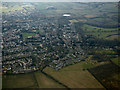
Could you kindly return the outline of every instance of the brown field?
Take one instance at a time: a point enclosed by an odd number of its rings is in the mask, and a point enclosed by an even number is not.
[[[113,63],[111,62],[109,62],[109,63],[98,66],[93,68],[89,69],[89,72],[93,74],[97,79],[98,80],[107,88],[110,89],[108,88],[113,88],[120,89],[119,83],[120,84],[119,82],[120,80],[119,76],[120,78],[120,72],[119,71],[120,67],[119,67]]]

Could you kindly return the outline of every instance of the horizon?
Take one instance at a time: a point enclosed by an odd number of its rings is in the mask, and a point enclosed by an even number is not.
[[[119,0],[43,0],[45,1],[41,0],[18,0],[20,1],[16,0],[1,0],[1,2],[119,2]]]

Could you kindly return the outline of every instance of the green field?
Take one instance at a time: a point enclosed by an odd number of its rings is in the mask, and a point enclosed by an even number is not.
[[[0,7],[1,8],[3,13],[12,12],[16,11],[23,10],[23,8],[19,6],[15,6],[10,8],[6,7]]]
[[[103,86],[89,73],[87,69],[95,68],[97,66],[103,65],[108,63],[106,62],[107,63],[103,62],[99,63],[94,63],[94,61],[91,61],[91,59],[92,55],[88,55],[90,56],[85,60],[87,61],[83,61],[74,65],[71,65],[67,67],[65,67],[62,69],[58,71],[55,70],[49,67],[45,68],[44,71],[45,72],[49,75],[56,79],[57,80],[70,88],[103,88]],[[36,72],[26,74],[10,75],[3,75],[3,88],[64,88],[63,86],[56,82],[52,79],[48,77],[42,73],[38,71]],[[118,77],[114,75],[115,79],[116,78]]]
[[[32,5],[19,5],[19,4],[17,4],[9,7],[1,6],[0,9],[2,9],[2,11],[3,13],[8,13],[8,12],[23,11],[23,12],[26,12],[26,10],[24,8],[31,10],[30,9],[34,9],[34,7]],[[29,9],[29,8],[31,8]]]
[[[11,75],[3,75],[3,82],[1,83],[3,83],[2,87],[5,88],[65,88],[51,79],[45,76],[45,75],[38,71],[39,72],[37,72],[26,74]]]
[[[111,59],[113,63],[114,63],[119,66],[120,66],[120,60],[117,56],[116,58],[113,58]]]
[[[78,20],[72,19],[74,20],[69,20],[69,22],[73,23],[80,22]]]
[[[2,76],[0,72],[0,90],[2,87]]]
[[[91,56],[90,56],[85,60],[87,61],[83,61],[77,64],[66,67],[58,71],[55,70],[50,68],[49,67],[45,68],[44,72],[46,72],[46,73],[54,78],[65,85],[71,88],[103,88],[103,86],[89,73],[86,69],[92,68],[98,65],[98,62],[97,64],[92,61],[91,60]],[[3,75],[3,80],[2,78],[3,82],[2,82],[3,84],[3,88],[65,88],[65,87],[56,82],[52,79],[48,77],[42,73],[38,71],[35,72],[26,74],[9,75]]]
[[[86,33],[84,34],[91,35],[92,35],[96,37],[101,39],[105,39],[109,40],[118,39],[118,35],[113,35],[114,34],[118,34],[118,28],[105,28],[97,27],[85,24],[82,26],[82,30]],[[110,35],[111,35],[113,36],[108,37],[106,37]]]
[[[64,88],[64,87],[57,83],[51,79],[50,79],[46,76],[43,74],[39,72],[35,72],[36,79],[40,88]]]
[[[23,38],[30,38],[35,36],[37,34],[33,33],[22,33]]]
[[[84,19],[80,19],[76,20],[77,19],[73,19],[68,21],[72,23],[82,22],[86,22],[88,20]]]
[[[94,50],[96,51],[92,51],[96,54],[104,54],[109,55],[116,54],[116,52],[112,50]]]
[[[66,67],[58,71],[57,71],[53,69],[48,67],[45,69],[44,68],[44,72],[45,72],[50,75],[56,79],[70,88],[103,88],[103,86],[89,73],[86,69],[84,72],[83,68],[86,68],[90,66],[88,65],[84,62],[80,62],[80,63]]]
[[[31,87],[36,86],[34,78],[32,74],[21,74],[17,75],[3,75],[3,82],[1,83],[3,83],[2,87],[5,88],[27,88]]]

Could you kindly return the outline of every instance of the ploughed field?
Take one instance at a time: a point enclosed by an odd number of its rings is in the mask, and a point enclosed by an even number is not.
[[[110,61],[109,63],[98,66],[93,68],[89,69],[89,72],[99,81],[105,86],[103,87],[110,88],[120,88],[119,83],[120,85],[119,81],[120,83],[120,77],[119,79],[120,75],[120,70],[119,72],[120,68],[120,67]]]

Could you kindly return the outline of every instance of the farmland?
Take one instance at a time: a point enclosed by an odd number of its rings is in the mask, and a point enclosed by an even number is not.
[[[119,71],[119,67],[114,64],[110,62],[109,63],[102,65],[98,66],[94,68],[89,69],[89,73],[90,71],[96,78],[97,79],[107,88],[120,88],[119,85],[119,79],[120,81],[119,76],[120,78],[119,74],[120,76],[118,69]]]
[[[103,88],[103,86],[89,73],[86,69],[85,71],[82,69],[90,66],[84,63],[86,62],[80,62],[80,63],[70,66],[63,68],[62,70],[56,71],[55,70],[48,67],[45,69],[44,68],[44,72],[45,72],[53,77],[66,85],[71,88]]]
[[[64,88],[64,87],[60,85],[51,79],[47,77],[43,74],[41,72],[37,71],[37,72],[25,74],[13,75],[3,75],[3,82],[1,83],[3,83],[2,87],[5,88]]]
[[[41,88],[66,88],[62,86],[51,79],[46,76],[42,73],[38,72],[35,72],[35,76],[38,83],[38,86]]]
[[[20,11],[26,12],[26,10],[32,8],[30,9],[34,9],[35,8],[31,5],[22,5],[21,7],[21,4],[12,6],[12,3],[9,7],[1,6],[0,9],[1,9],[3,13],[7,13],[11,12]],[[17,2],[17,4],[18,4],[18,3]],[[26,8],[26,9],[25,10],[25,8]]]
[[[113,58],[111,59],[113,63],[114,63],[119,66],[120,66],[120,61],[119,56],[115,58]]]
[[[87,53],[92,53],[93,55],[97,54],[110,55],[117,55],[117,52],[112,50],[92,50],[94,51],[90,51]]]
[[[12,8],[4,7],[0,7],[1,8],[3,13],[6,12],[13,12],[19,10],[17,11],[22,10],[24,9],[21,7],[15,6]]]
[[[36,86],[35,81],[32,74],[21,74],[19,75],[3,75],[3,89],[4,87],[7,88],[26,88]],[[29,82],[29,83],[28,84],[28,82]]]
[[[93,36],[98,38],[101,39],[111,40],[118,39],[118,28],[105,28],[97,27],[89,25],[86,25],[86,24],[82,26],[82,28],[85,34],[88,35],[93,35]],[[111,36],[110,37],[110,35],[111,35]]]
[[[100,75],[100,80],[98,75],[96,72],[98,71],[97,68],[100,67],[102,71],[100,72],[102,73],[106,71],[106,68],[112,68],[115,70],[112,70],[111,75],[114,75],[109,77],[108,77],[105,75],[103,75],[104,79],[106,80],[110,80],[111,77],[114,83],[112,85],[117,85],[117,83],[115,80],[117,79],[118,75],[116,73],[116,66],[115,66],[109,62],[101,62],[99,63],[95,61],[92,61],[92,55],[88,55],[90,56],[85,60],[87,61],[81,61],[81,62],[74,65],[72,65],[65,67],[62,69],[58,71],[55,70],[49,67],[47,67],[42,71],[44,72],[51,76],[55,79],[64,84],[70,88],[103,88],[103,86],[99,83],[102,82],[101,83],[106,86],[106,83],[111,85],[112,84],[105,82],[104,81],[104,80],[101,81],[101,77]],[[10,75],[3,75],[3,89],[4,87],[7,88],[65,88],[65,87],[56,82],[47,76],[42,73],[38,71],[36,72],[26,74]],[[88,71],[87,69],[89,69],[89,73]],[[107,88],[109,86],[108,84]],[[110,73],[109,70],[108,72]],[[98,81],[96,80],[98,79]],[[99,81],[101,82],[97,82]],[[115,86],[117,87],[119,86]],[[105,69],[102,69],[103,68]]]

